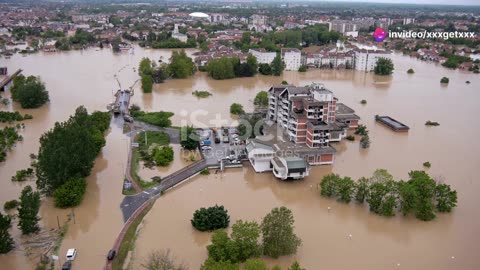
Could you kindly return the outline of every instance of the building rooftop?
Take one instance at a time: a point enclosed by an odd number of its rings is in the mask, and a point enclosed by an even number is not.
[[[355,112],[354,110],[342,103],[336,103],[336,112],[335,112],[338,117],[339,113],[340,115],[347,114],[354,114]]]

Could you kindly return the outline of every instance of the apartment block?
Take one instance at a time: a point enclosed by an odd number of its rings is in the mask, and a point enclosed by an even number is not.
[[[355,52],[355,68],[356,70],[365,71],[373,71],[377,62],[379,58],[391,58],[391,52],[387,51],[373,50],[369,50],[363,49]]]
[[[276,52],[267,52],[265,49],[261,48],[259,49],[249,49],[249,51],[248,52],[254,56],[257,60],[258,64],[269,64],[273,61],[276,56]]]
[[[269,109],[267,115],[267,120],[277,123],[277,127],[287,136],[285,136],[292,144],[307,146],[302,151],[302,157],[306,159],[309,164],[333,164],[335,150],[330,145],[331,142],[338,142],[346,136],[348,129],[358,126],[359,117],[354,114],[354,110],[338,102],[338,100],[331,91],[325,88],[323,84],[317,83],[313,83],[309,86],[305,87],[298,87],[290,85],[280,85],[272,86],[269,90]]]
[[[300,68],[301,64],[302,57],[301,55],[301,51],[295,48],[282,48],[281,52],[281,56],[283,61],[285,64],[285,70],[290,71],[296,71]]]

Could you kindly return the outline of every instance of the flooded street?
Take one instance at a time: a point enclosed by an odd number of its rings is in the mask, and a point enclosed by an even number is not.
[[[284,205],[292,209],[296,222],[296,232],[304,242],[296,255],[268,261],[286,268],[295,259],[308,269],[480,269],[480,261],[477,257],[480,237],[479,184],[477,170],[480,163],[480,145],[476,141],[480,128],[477,117],[480,113],[479,75],[446,69],[437,65],[398,55],[393,56],[395,75],[384,78],[361,72],[314,70],[305,73],[287,72],[281,77],[260,76],[214,82],[201,72],[189,79],[173,80],[157,85],[152,94],[142,94],[137,83],[132,102],[149,111],[171,111],[176,114],[171,118],[174,125],[189,123],[199,126],[195,119],[201,120],[206,124],[218,114],[229,124],[235,121],[229,114],[229,104],[236,102],[244,105],[246,112],[253,109],[252,101],[256,93],[284,80],[296,85],[306,85],[313,81],[322,82],[344,103],[353,108],[370,130],[371,147],[367,150],[361,150],[357,141],[332,145],[338,150],[334,166],[313,167],[309,177],[299,182],[279,182],[270,173],[255,174],[248,164],[242,169],[230,169],[223,175],[198,176],[168,192],[158,200],[148,215],[136,245],[134,270],[151,249],[170,248],[178,259],[189,264],[191,269],[198,269],[207,256],[206,248],[211,234],[196,232],[189,223],[193,213],[199,207],[223,204],[229,210],[232,224],[239,219],[258,221],[274,207]],[[118,87],[113,76],[117,73],[123,89],[129,87],[139,77],[134,70],[142,57],[147,56],[157,60],[161,55],[166,62],[171,51],[136,49],[135,54],[113,54],[108,50],[90,50],[50,54],[40,53],[23,57],[15,55],[10,59],[0,59],[1,66],[7,66],[10,72],[22,67],[25,75],[40,75],[50,93],[50,103],[38,109],[22,110],[16,103],[0,108],[34,115],[34,119],[25,121],[24,139],[8,154],[6,162],[0,163],[0,203],[17,198],[25,185],[34,183],[11,183],[10,178],[17,170],[28,168],[30,161],[29,154],[38,152],[40,136],[58,121],[65,121],[77,106],[84,105],[89,111],[105,109],[107,104],[113,101],[113,93]],[[323,175],[333,172],[357,178],[371,175],[376,168],[386,168],[398,179],[405,179],[410,170],[421,169],[424,161],[430,161],[433,167],[427,171],[434,177],[443,179],[458,191],[458,206],[452,214],[440,215],[434,221],[425,223],[412,218],[396,217],[388,219],[370,214],[368,209],[354,204],[346,205],[320,197],[316,186]],[[106,137],[107,143],[98,157],[88,183],[87,193],[81,205],[74,209],[76,223],[71,225],[59,252],[62,262],[68,248],[78,248],[78,255],[73,269],[102,269],[105,258],[123,224],[122,215],[119,206],[122,199],[121,189],[127,157],[128,139],[122,133],[122,126],[114,120]],[[57,228],[57,215],[62,224],[72,210],[54,209],[51,199],[43,201],[40,212],[42,228]],[[32,262],[25,257],[21,248],[0,257],[0,265],[6,269],[34,269]],[[375,114],[391,116],[411,127],[408,134],[395,133],[374,121]],[[191,94],[194,90],[207,90],[214,94],[210,97],[200,100]],[[166,174],[189,162],[182,160],[159,172]],[[425,127],[426,120],[440,122],[439,127]],[[451,78],[448,87],[438,83],[443,76]],[[145,171],[142,177],[148,178],[157,172]],[[20,233],[14,225],[12,233],[17,240]],[[405,73],[410,67],[416,71],[412,76]],[[360,105],[362,98],[368,101],[367,105]]]

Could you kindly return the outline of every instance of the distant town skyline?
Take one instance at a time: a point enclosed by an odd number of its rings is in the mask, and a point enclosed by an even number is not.
[[[420,4],[437,5],[471,5],[480,6],[480,0],[458,0],[454,1],[448,0],[310,0],[313,2],[354,2],[363,3],[361,2],[368,3],[380,3],[403,4],[415,4],[422,5]],[[300,0],[297,2],[302,2],[305,0]],[[295,0],[292,1],[296,2]]]

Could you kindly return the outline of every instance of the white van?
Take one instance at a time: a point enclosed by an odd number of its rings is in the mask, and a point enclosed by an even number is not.
[[[72,248],[70,249],[68,249],[66,256],[66,260],[69,261],[74,261],[77,254],[77,253],[76,249]]]

